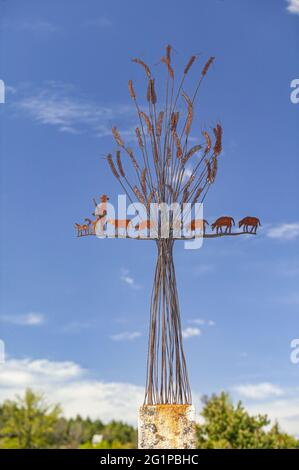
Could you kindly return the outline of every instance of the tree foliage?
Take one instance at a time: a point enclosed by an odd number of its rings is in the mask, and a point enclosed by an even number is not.
[[[299,442],[294,438],[285,433],[281,432],[276,422],[268,431],[270,421],[266,415],[250,416],[240,401],[234,406],[228,394],[223,392],[219,396],[213,395],[209,398],[203,397],[204,406],[201,413],[205,423],[197,427],[198,448],[231,448],[248,449],[261,448],[299,448]]]
[[[136,447],[137,439],[137,432],[135,428],[127,424],[121,422],[113,421],[105,425],[100,419],[92,420],[88,417],[84,419],[79,414],[75,418],[67,419],[62,416],[62,412],[60,406],[56,405],[48,405],[42,394],[35,393],[31,390],[27,389],[23,397],[18,397],[14,400],[7,400],[0,407],[0,448],[108,448],[132,448]],[[94,446],[92,444],[92,439],[94,435],[101,435],[103,439],[100,443]]]
[[[7,400],[0,407],[0,448],[66,448],[99,449],[137,448],[137,432],[135,428],[125,423],[118,421],[112,421],[106,424],[99,419],[82,418],[79,414],[75,418],[67,419],[62,416],[61,408],[57,405],[49,405],[42,394],[38,394],[28,389],[23,397],[18,397],[14,400]],[[197,426],[197,432],[198,448],[299,448],[299,442],[293,437],[281,431],[277,423],[271,426],[269,420],[266,415],[250,416],[240,401],[235,406],[226,392],[219,395],[213,395],[209,398],[203,397],[204,406],[201,412],[203,424]],[[93,444],[94,435],[100,436],[100,442]]]
[[[53,433],[54,427],[61,413],[61,408],[57,405],[52,406],[47,404],[42,394],[35,394],[29,389],[27,389],[23,398],[17,396],[15,401],[5,401],[2,407],[1,414],[2,427],[1,434],[4,435],[3,444],[10,447],[17,448],[25,448],[27,449],[47,447],[51,434]]]

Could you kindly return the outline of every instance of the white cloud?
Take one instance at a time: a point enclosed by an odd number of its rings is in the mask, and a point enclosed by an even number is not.
[[[247,384],[234,386],[233,388],[237,393],[243,397],[253,399],[264,399],[270,397],[277,396],[281,396],[285,394],[282,388],[271,383],[267,382],[262,383],[254,384]]]
[[[187,339],[193,337],[200,336],[201,334],[201,330],[199,328],[195,327],[188,327],[182,330],[182,334],[183,338]]]
[[[299,397],[290,397],[287,399],[282,399],[274,400],[269,402],[265,402],[246,405],[247,410],[252,414],[267,414],[270,419],[273,422],[277,420],[281,428],[285,431],[299,437]]]
[[[13,399],[16,394],[22,395],[26,387],[30,387],[35,391],[44,393],[47,400],[52,403],[60,403],[66,417],[75,417],[78,413],[85,417],[89,416],[93,419],[99,418],[105,422],[115,419],[121,419],[136,426],[137,422],[137,411],[144,398],[144,387],[124,382],[106,382],[91,378],[90,373],[75,362],[69,361],[51,361],[47,359],[32,360],[33,359],[10,359],[5,363],[0,365],[0,404],[6,399]],[[283,430],[299,436],[299,400],[297,394],[283,399],[279,398],[272,401],[246,404],[246,409],[252,414],[268,414],[271,420],[278,420]],[[198,419],[198,414],[201,408],[200,397],[199,393],[193,393],[193,401],[195,405]]]
[[[106,422],[112,419],[120,419],[136,425],[137,409],[143,403],[144,391],[143,387],[121,382],[104,382],[90,378],[88,373],[77,364],[73,362],[55,362],[44,359],[40,360],[23,359],[23,360],[10,359],[4,364],[0,366],[0,403],[5,399],[13,399],[16,394],[23,394],[25,388],[29,387],[36,391],[44,392],[47,399],[53,403],[61,403],[66,417],[76,416],[79,412],[82,416],[89,416],[94,419],[99,418]]]
[[[285,223],[268,229],[267,234],[268,237],[272,238],[288,240],[294,239],[298,237],[299,235],[299,223]]]
[[[121,280],[131,286],[133,286],[135,283],[134,279],[131,277],[127,275],[122,275],[121,278]]]
[[[198,325],[202,325],[215,326],[216,322],[212,320],[208,320],[200,318],[189,319],[189,323],[192,323]]]
[[[28,20],[29,21],[24,21],[19,24],[20,29],[31,31],[39,33],[54,33],[60,30],[60,28],[56,25],[47,21],[40,20],[36,20],[32,21]]]
[[[142,334],[142,333],[138,331],[133,331],[135,332],[123,332],[115,334],[110,336],[111,339],[115,341],[131,341],[143,335]]]
[[[13,95],[17,93],[17,88],[14,86],[9,85],[5,84],[5,91],[12,94]]]
[[[68,323],[62,327],[62,330],[64,333],[75,334],[82,332],[82,330],[84,330],[88,329],[92,327],[92,323],[90,322],[74,321],[69,323]]]
[[[195,276],[198,276],[203,275],[207,273],[212,272],[214,269],[213,265],[209,264],[201,264],[193,267],[193,272]]]
[[[1,21],[2,28],[10,30],[17,30],[27,32],[31,32],[39,34],[52,34],[61,31],[61,29],[59,26],[44,20],[34,19],[24,19],[20,21],[16,20],[5,20]]]
[[[50,377],[52,383],[58,381],[67,381],[81,376],[84,372],[82,368],[76,364],[68,361],[64,362],[52,362],[45,359],[37,360],[24,359],[18,360],[14,359],[10,359],[0,366],[0,382],[1,388],[8,388],[21,385],[25,387],[31,387],[31,384],[37,382],[41,385],[48,382]]]
[[[44,88],[34,90],[20,87],[18,95],[14,100],[13,105],[15,111],[19,114],[24,114],[40,124],[54,126],[60,131],[73,134],[78,134],[86,132],[90,132],[99,137],[111,136],[111,129],[114,124],[117,124],[121,134],[129,140],[135,139],[135,134],[133,124],[133,119],[135,116],[135,111],[133,107],[128,105],[107,105],[99,104],[79,94],[75,87],[69,84],[65,84],[53,81],[49,81]]]
[[[141,285],[137,284],[135,280],[131,275],[128,269],[122,269],[120,278],[122,282],[123,282],[129,286],[133,289],[140,289]]]
[[[10,315],[1,315],[0,317],[0,321],[17,325],[26,326],[36,326],[44,324],[46,321],[45,315],[38,313],[31,312],[26,314]]]
[[[287,8],[287,9],[290,13],[299,14],[299,0],[287,0],[288,5]]]
[[[193,323],[199,325],[204,325],[206,322],[206,320],[200,318],[197,318],[189,320],[190,323]]]
[[[299,305],[299,294],[298,292],[294,292],[277,299],[279,301],[284,304],[293,306]]]

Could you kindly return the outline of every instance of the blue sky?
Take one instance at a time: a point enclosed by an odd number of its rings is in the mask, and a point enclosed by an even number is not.
[[[298,106],[290,102],[290,82],[298,76],[298,1],[270,0],[188,0],[174,3],[168,0],[161,2],[129,1],[20,1],[0,2],[1,18],[0,77],[6,83],[6,103],[0,105],[1,133],[1,281],[0,336],[6,343],[7,362],[0,367],[0,398],[8,397],[26,385],[46,389],[50,395],[64,403],[69,414],[80,411],[109,418],[122,411],[124,419],[134,420],[135,405],[141,397],[145,376],[149,298],[156,256],[154,243],[120,240],[76,239],[73,224],[92,213],[92,198],[106,192],[115,201],[119,190],[102,157],[116,148],[109,131],[115,123],[129,139],[135,120],[127,89],[127,79],[142,83],[143,75],[130,58],[141,57],[152,66],[159,80],[164,79],[164,70],[157,63],[168,43],[174,46],[173,58],[177,70],[183,68],[191,54],[201,54],[192,71],[193,80],[211,54],[217,58],[201,90],[193,135],[220,120],[224,129],[224,153],[220,161],[217,181],[210,191],[203,211],[209,221],[222,214],[231,214],[237,219],[249,214],[259,216],[263,226],[255,238],[240,237],[205,241],[203,249],[187,251],[177,242],[175,257],[187,356],[194,396],[227,390],[236,398],[242,398],[250,410],[271,413],[289,431],[299,434],[299,366],[290,362],[290,341],[298,336],[299,279],[298,148]],[[127,399],[115,398],[118,393]]]

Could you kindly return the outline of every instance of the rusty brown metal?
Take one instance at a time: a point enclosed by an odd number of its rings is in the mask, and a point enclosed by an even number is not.
[[[137,58],[132,60],[144,69],[149,87],[147,109],[142,109],[138,104],[132,80],[129,81],[129,91],[137,112],[138,122],[136,133],[138,144],[134,149],[127,146],[118,129],[113,126],[112,131],[117,147],[115,159],[110,152],[106,158],[110,170],[133,205],[136,199],[145,206],[147,216],[146,220],[150,220],[149,207],[151,203],[159,204],[163,201],[167,204],[178,203],[181,207],[189,202],[190,212],[196,204],[202,204],[215,180],[218,172],[218,162],[222,149],[223,130],[220,123],[216,123],[212,134],[203,129],[202,135],[206,141],[190,144],[190,134],[194,113],[195,101],[200,87],[215,57],[210,57],[203,68],[193,93],[187,96],[183,88],[184,78],[191,67],[186,67],[180,84],[176,87],[174,70],[171,64],[171,47],[167,45],[166,56],[160,60],[166,67],[167,74],[165,99],[161,100],[162,105],[157,109],[158,101],[154,79],[151,70],[143,60]],[[145,405],[182,405],[186,406],[191,404],[191,392],[183,346],[181,320],[173,255],[173,244],[178,239],[171,236],[165,238],[159,232],[154,238],[132,238],[139,240],[149,239],[155,241],[157,248],[157,258],[151,298],[145,400]],[[212,232],[203,231],[199,236],[206,238],[255,234],[258,225],[252,217],[240,221],[239,227],[244,226],[244,231],[232,232],[234,221],[230,216],[222,216],[211,225]],[[104,219],[107,215],[106,208],[108,197],[103,194],[100,208],[96,207],[94,214],[97,220],[86,219],[87,224],[76,224],[77,236],[96,235],[97,221],[103,229],[105,222],[117,228],[129,226],[130,220]],[[179,112],[179,97],[184,98],[184,107]],[[131,238],[119,234],[116,238]],[[179,240],[193,239],[191,237],[183,237]],[[212,233],[215,228],[217,233]]]

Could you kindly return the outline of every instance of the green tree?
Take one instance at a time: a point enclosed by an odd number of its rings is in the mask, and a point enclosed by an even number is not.
[[[115,421],[113,420],[105,426],[102,432],[104,440],[108,441],[110,443],[117,441],[122,444],[132,443],[137,444],[137,432],[135,428],[129,425],[122,422]]]
[[[136,448],[137,444],[137,432],[135,428],[125,423],[114,420],[104,426],[100,421],[94,421],[92,429],[92,433],[89,440],[80,445],[80,449],[113,449]],[[103,436],[103,440],[99,443],[95,445],[92,444],[91,439],[94,434],[100,434]]]
[[[17,396],[16,401],[6,400],[2,407],[2,420],[3,426],[1,430],[2,439],[1,447],[14,447],[28,449],[49,447],[50,437],[58,420],[61,413],[61,408],[57,405],[49,405],[45,402],[43,394],[37,394],[28,388],[25,392],[24,398]]]
[[[218,396],[213,394],[210,399],[203,397],[204,406],[201,414],[204,419],[204,424],[198,426],[197,430],[198,448],[239,448],[243,449],[252,448],[299,448],[299,441],[292,437],[279,431],[278,423],[276,424],[268,431],[264,428],[271,423],[266,415],[250,416],[240,401],[234,406],[228,394],[223,392]]]
[[[75,416],[77,417],[69,420],[69,424],[68,433],[70,442],[72,447],[76,447],[76,443],[77,441],[77,446],[87,441],[91,441],[92,437],[96,434],[102,434],[105,427],[102,421],[98,419],[93,421],[88,417],[84,419],[79,415]]]
[[[15,401],[5,401],[0,408],[0,448],[58,448],[107,449],[136,448],[137,432],[134,427],[119,421],[112,421],[105,425],[99,419],[94,421],[89,418],[83,418],[78,415],[74,418],[68,419],[61,416],[60,406],[50,406],[45,401],[43,395],[34,393],[27,389],[24,398],[17,397]],[[201,414],[205,422],[197,427],[198,448],[299,448],[299,442],[293,437],[281,431],[277,423],[270,427],[270,422],[266,415],[250,416],[241,403],[233,404],[228,394],[222,393],[218,396],[213,394],[210,398],[204,397],[204,405]],[[96,434],[101,434],[104,438],[98,445],[92,445],[92,437]]]

